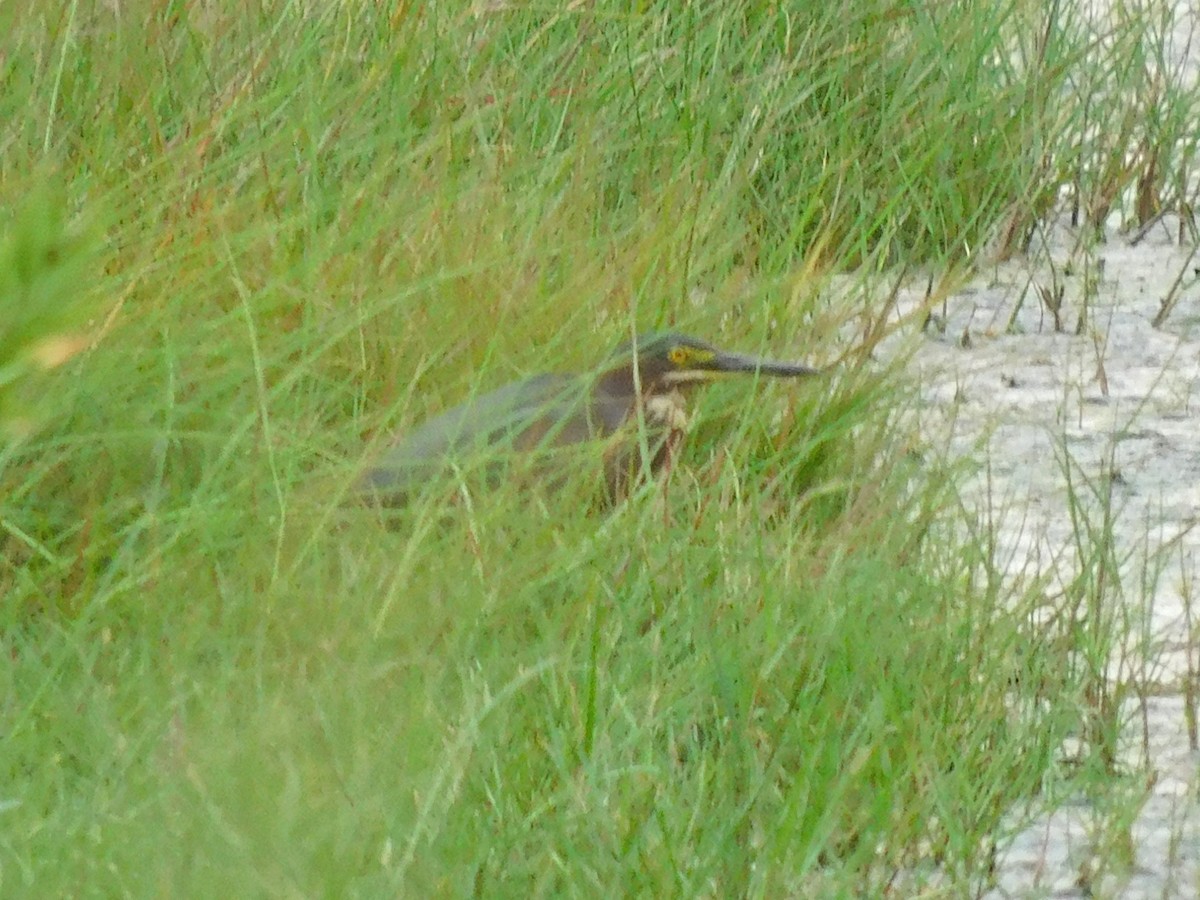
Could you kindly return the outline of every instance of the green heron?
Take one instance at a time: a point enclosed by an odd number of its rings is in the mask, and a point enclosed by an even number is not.
[[[731,373],[797,378],[821,373],[819,369],[724,352],[705,342],[675,332],[647,336],[619,347],[597,371],[587,375],[545,374],[518,381],[473,398],[421,424],[394,444],[360,481],[361,494],[384,506],[397,505],[416,489],[443,474],[468,470],[470,462],[483,462],[493,479],[500,470],[497,464],[503,457],[526,456],[538,460],[534,469],[544,476],[554,470],[542,463],[543,455],[592,440],[602,442],[605,480],[611,500],[625,495],[646,461],[654,474],[669,469],[687,426],[685,393],[692,387]]]

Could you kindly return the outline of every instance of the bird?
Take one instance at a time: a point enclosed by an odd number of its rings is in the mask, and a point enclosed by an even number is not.
[[[356,489],[361,498],[383,507],[399,506],[424,485],[452,473],[466,473],[479,463],[492,484],[506,472],[505,462],[520,458],[535,462],[526,470],[551,486],[561,482],[563,465],[554,461],[576,458],[562,452],[573,446],[599,442],[607,498],[615,502],[628,494],[641,474],[657,475],[669,472],[688,426],[687,395],[698,386],[728,375],[741,374],[801,379],[822,374],[823,369],[724,351],[704,341],[672,331],[641,336],[620,345],[596,370],[583,374],[549,373],[520,380],[472,398],[428,420],[401,436],[361,475]]]

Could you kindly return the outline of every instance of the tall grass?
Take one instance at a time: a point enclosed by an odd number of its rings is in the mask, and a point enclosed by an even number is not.
[[[1129,112],[1128,68],[1147,59],[1146,13],[1115,20],[1101,41],[1063,6],[1018,3],[911,6],[880,0],[843,10],[828,4],[464,5],[91,3],[0,6],[0,196],[8,209],[49,183],[63,193],[42,201],[61,221],[83,213],[107,238],[87,274],[50,296],[92,303],[88,348],[56,373],[30,372],[42,429],[0,450],[4,668],[0,880],[5,894],[563,894],[790,895],[875,893],[902,878],[982,885],[1016,803],[1037,793],[1062,737],[1078,723],[1083,679],[1020,678],[1035,600],[999,579],[986,537],[964,537],[952,491],[959,469],[915,436],[900,368],[868,363],[870,349],[895,323],[875,300],[874,273],[897,266],[957,274],[989,240],[1013,253],[1065,189],[1091,198],[1141,170],[1184,192],[1194,144],[1179,106],[1164,92],[1154,165],[1137,170],[1135,134],[1104,144],[1082,124]],[[586,474],[558,495],[508,489],[448,505],[432,491],[387,523],[345,504],[345,488],[380,437],[487,386],[547,369],[589,367],[629,334],[670,324],[740,349],[842,364],[820,388],[733,384],[702,398],[699,427],[673,480],[607,512],[586,503]],[[850,269],[864,278],[856,299],[831,301],[824,278]]]

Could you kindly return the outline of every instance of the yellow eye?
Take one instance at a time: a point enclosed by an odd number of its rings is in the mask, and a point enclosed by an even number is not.
[[[668,356],[669,360],[676,366],[683,366],[689,360],[689,355],[685,347],[674,347],[669,351]]]

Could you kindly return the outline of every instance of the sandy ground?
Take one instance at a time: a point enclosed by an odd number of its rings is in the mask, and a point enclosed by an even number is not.
[[[1000,529],[1008,570],[1071,572],[1077,562],[1065,471],[1072,470],[1075,493],[1090,497],[1110,484],[1116,517],[1114,535],[1122,572],[1123,595],[1113,600],[1140,614],[1133,635],[1152,642],[1133,653],[1154,663],[1139,674],[1156,694],[1146,705],[1145,729],[1140,708],[1130,707],[1129,763],[1143,766],[1145,731],[1152,784],[1129,828],[1133,862],[1091,885],[1096,895],[1124,897],[1200,897],[1200,755],[1190,745],[1184,718],[1183,684],[1188,675],[1185,612],[1187,595],[1199,591],[1200,515],[1200,297],[1192,248],[1178,245],[1178,221],[1169,216],[1139,239],[1115,234],[1086,256],[1071,257],[1076,235],[1065,225],[1025,258],[1001,264],[952,297],[914,355],[927,402],[922,414],[928,436],[987,463],[971,488],[975,501],[1008,510]],[[1040,818],[999,859],[997,897],[1091,897],[1087,884],[1103,855],[1115,853],[1112,827],[1096,829],[1098,811],[1083,803]],[[1038,286],[1053,290],[1062,287],[1061,332],[1042,300]],[[1178,303],[1158,328],[1152,321],[1182,271]],[[902,310],[919,307],[924,292],[915,287],[898,298]],[[1078,322],[1086,301],[1088,318],[1080,332]]]

